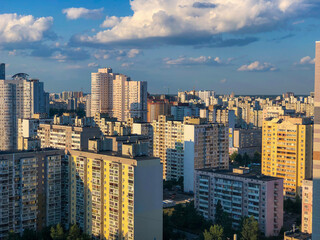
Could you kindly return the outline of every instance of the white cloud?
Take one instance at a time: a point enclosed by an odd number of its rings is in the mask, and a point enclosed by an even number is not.
[[[141,50],[137,49],[131,49],[127,54],[127,55],[129,58],[133,58],[140,54],[141,52]]]
[[[140,54],[142,53],[142,51],[138,49],[132,49],[128,50],[100,50],[94,53],[93,56],[97,59],[102,59],[106,60],[107,59],[114,58],[119,61],[128,58],[134,58]]]
[[[128,40],[136,40],[154,37],[196,36],[211,35],[242,30],[262,31],[266,28],[275,27],[281,22],[300,14],[308,9],[312,0],[262,0],[258,1],[252,0],[213,0],[199,1],[196,5],[194,0],[131,0],[130,4],[133,11],[133,15],[119,18],[114,16],[112,17],[107,17],[101,26],[111,28],[99,32],[93,36],[82,35],[77,37],[77,41],[96,43],[107,43]]]
[[[14,50],[8,52],[8,55],[11,56],[16,56],[17,52],[15,48]]]
[[[7,43],[30,42],[34,42],[42,40],[44,36],[44,33],[50,29],[52,25],[53,21],[53,17],[46,17],[36,18],[31,15],[19,15],[15,13],[13,14],[0,14],[0,43]]]
[[[218,57],[205,56],[202,56],[198,57],[182,57],[175,59],[165,58],[164,60],[167,65],[200,65],[211,64],[216,65],[225,64],[229,62],[225,62],[225,63]]]
[[[67,15],[65,16],[69,19],[73,20],[81,18],[90,19],[100,19],[103,15],[103,8],[97,9],[92,9],[80,8],[76,8],[72,7],[72,8],[63,9],[62,12],[63,13]]]
[[[96,67],[100,66],[96,63],[92,62],[93,63],[89,63],[88,66],[89,67]]]
[[[299,64],[303,65],[310,64],[314,64],[315,63],[315,59],[314,59],[309,56],[304,56],[306,57],[301,58],[299,62]]]
[[[264,63],[260,63],[259,61],[255,61],[250,64],[241,66],[242,67],[238,68],[238,71],[251,71],[255,72],[264,71],[275,71],[278,69],[271,64],[266,62]]]
[[[107,16],[103,23],[99,26],[105,28],[111,28],[115,26],[120,23],[121,18],[114,16],[109,17]]]
[[[125,62],[127,63],[122,63],[121,66],[125,68],[127,68],[133,65],[135,63],[131,62]]]
[[[58,61],[59,62],[65,62],[67,58],[67,56],[60,53],[58,53],[53,56],[51,58]]]
[[[78,65],[67,65],[66,64],[65,69],[79,69],[84,68],[82,66]]]

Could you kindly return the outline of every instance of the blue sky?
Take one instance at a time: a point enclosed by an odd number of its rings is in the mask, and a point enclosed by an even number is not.
[[[90,73],[96,71],[100,67],[112,67],[115,72],[120,72],[130,76],[134,80],[148,81],[149,93],[174,93],[179,90],[202,89],[212,89],[219,93],[229,93],[233,91],[237,94],[279,94],[286,91],[292,91],[298,94],[307,94],[314,89],[314,49],[315,41],[320,40],[320,21],[319,17],[320,3],[316,0],[176,0],[95,0],[76,0],[64,1],[52,0],[42,1],[38,0],[30,1],[17,0],[11,1],[0,0],[0,62],[6,62],[8,78],[18,72],[26,72],[32,77],[44,81],[46,90],[50,92],[58,92],[69,90],[90,92]]]

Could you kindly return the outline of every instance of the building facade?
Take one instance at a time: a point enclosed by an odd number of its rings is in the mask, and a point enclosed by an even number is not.
[[[5,80],[5,63],[0,63],[0,80]]]
[[[159,116],[159,120],[152,123],[153,129],[153,155],[160,158],[164,167],[163,178],[167,180],[179,180],[180,177],[184,177],[184,190],[187,192],[193,192],[194,169],[208,167],[219,167],[226,170],[229,166],[228,143],[228,128],[222,124],[208,124],[204,119],[196,118],[185,118],[184,122],[177,121],[173,121],[171,117],[165,116]]]
[[[12,150],[17,149],[18,123],[18,118],[32,118],[33,114],[38,113],[47,113],[49,109],[48,108],[48,94],[44,91],[43,87],[43,83],[38,80],[32,80],[25,79],[21,77],[17,77],[13,80],[0,80],[0,132],[4,137],[0,139],[0,150]]]
[[[233,151],[235,151],[242,155],[245,153],[249,155],[251,157],[253,157],[254,153],[257,152],[261,152],[262,144],[262,130],[258,128],[259,129],[235,129],[233,133]]]
[[[73,150],[70,151],[70,194],[69,198],[70,202],[70,221],[72,224],[77,223],[81,228],[95,239],[106,239],[110,240],[115,239],[162,239],[162,166],[159,159],[146,156],[146,152],[142,155],[138,146],[129,144],[124,147],[122,155],[113,156],[111,151],[88,151],[88,152]],[[129,150],[130,155],[126,154]],[[95,145],[94,140],[92,144]]]
[[[313,202],[313,181],[311,180],[303,180],[302,191],[302,211],[301,228],[301,232],[312,234],[312,216],[313,206],[312,208]]]
[[[205,169],[199,169],[195,171],[195,190],[194,194],[195,204],[195,208],[206,218],[214,221],[216,207],[219,202],[226,213],[228,213],[232,220],[232,228],[239,229],[242,217],[247,216],[252,216],[258,221],[260,231],[267,236],[276,236],[279,234],[283,224],[283,180],[279,178],[253,174],[247,169],[235,169],[232,171],[227,170]]]
[[[99,69],[97,73],[92,73],[91,78],[91,117],[98,113],[107,113],[110,117],[114,117],[121,121],[125,121],[130,118],[140,118],[145,121],[147,120],[147,82],[137,81],[133,81],[128,77],[126,75],[113,73],[111,68],[102,68],[104,69]]]
[[[320,40],[316,44],[315,70],[315,91],[314,96],[315,94],[314,103],[314,127],[313,150],[313,207],[313,216],[312,223],[313,221],[312,234],[312,240],[320,239],[320,211],[317,207],[319,203],[320,199]]]
[[[301,196],[302,191],[302,181],[305,179],[311,178],[312,174],[312,146],[313,126],[310,121],[310,119],[304,118],[298,118],[284,117],[280,119],[276,118],[264,121],[262,132],[262,174],[270,176],[279,177],[284,179],[284,196],[288,198],[294,198],[298,195]]]
[[[60,150],[44,149],[41,151],[35,151],[29,152],[25,151],[15,152],[0,152],[0,186],[1,190],[0,213],[0,238],[4,239],[10,231],[21,234],[26,229],[40,230],[46,226],[56,225],[61,222],[62,213],[61,212],[61,162],[64,157],[64,151]]]
[[[46,124],[40,124],[37,133],[39,139],[40,139],[42,148],[48,148],[48,147],[60,149],[76,149],[80,150],[84,149],[88,149],[88,139],[102,136],[99,127],[83,127],[70,125]]]

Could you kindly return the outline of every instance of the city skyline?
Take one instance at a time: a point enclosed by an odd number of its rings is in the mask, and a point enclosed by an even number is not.
[[[38,1],[31,5],[24,1],[6,2],[1,3],[0,18],[8,24],[0,27],[0,62],[7,63],[6,73],[8,78],[17,72],[27,72],[33,78],[38,78],[45,83],[47,92],[61,92],[65,90],[82,90],[90,93],[90,74],[102,67],[112,67],[117,72],[124,73],[136,81],[148,81],[149,93],[175,93],[179,90],[191,90],[194,86],[198,89],[214,89],[217,93],[256,94],[278,94],[289,91],[299,94],[307,94],[314,89],[314,43],[319,35],[319,19],[315,16],[320,4],[310,0],[298,1],[289,1],[283,0],[275,2],[230,1],[230,6],[220,1],[184,1],[180,0],[159,2],[155,0],[148,3],[142,0],[128,1],[124,0],[118,1],[111,0],[107,3],[98,1],[76,1],[60,2],[54,1],[44,4]],[[240,9],[240,14],[235,14],[236,9]],[[225,7],[230,11],[225,14]]]

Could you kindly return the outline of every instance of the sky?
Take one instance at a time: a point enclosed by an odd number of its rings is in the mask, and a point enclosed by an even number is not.
[[[6,63],[7,79],[19,72],[28,73],[31,78],[37,78],[45,83],[45,90],[50,92],[79,91],[90,93],[91,73],[103,67],[110,67],[116,72],[128,75],[132,80],[147,81],[149,93],[167,93],[174,94],[178,91],[187,90],[214,90],[221,95],[230,93],[254,95],[263,94],[279,94],[289,91],[299,94],[307,94],[314,89],[314,63],[315,41],[320,40],[320,0],[314,0],[130,0],[35,0],[31,1],[19,0],[0,0],[0,62]]]

